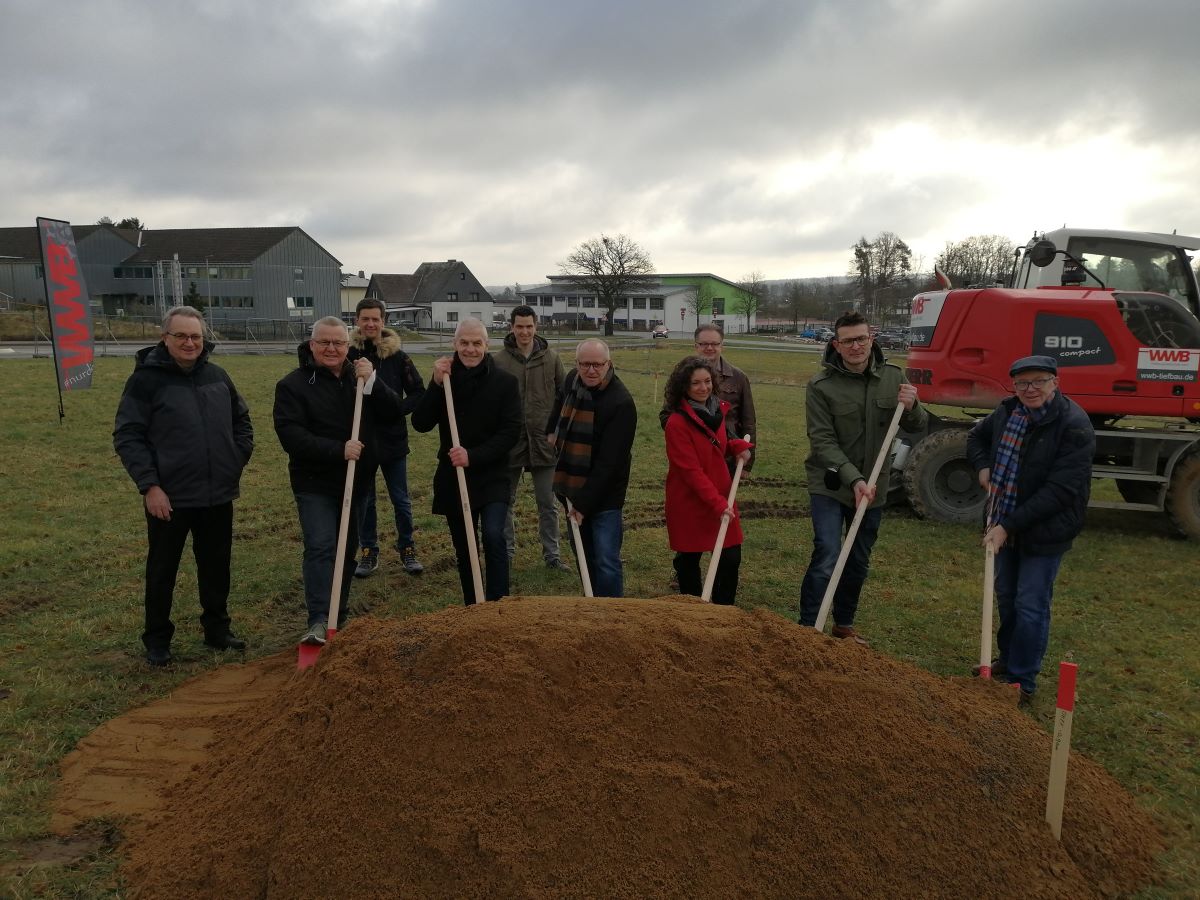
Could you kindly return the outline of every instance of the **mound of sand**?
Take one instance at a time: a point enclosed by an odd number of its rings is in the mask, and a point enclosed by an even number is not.
[[[1043,820],[1050,738],[1016,709],[1009,689],[965,679],[947,681],[872,652],[824,637],[773,615],[673,598],[652,601],[520,598],[478,608],[456,608],[399,622],[356,621],[322,652],[319,663],[221,725],[204,761],[168,796],[167,811],[130,833],[124,874],[134,894],[154,897],[607,896],[1089,897],[1128,893],[1147,881],[1162,842],[1150,820],[1106,773],[1078,755],[1071,760],[1062,843],[1055,842]]]

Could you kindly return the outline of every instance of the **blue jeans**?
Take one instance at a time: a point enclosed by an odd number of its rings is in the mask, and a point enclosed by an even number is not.
[[[413,520],[410,496],[408,490],[406,456],[391,461],[379,463],[393,508],[397,530],[397,549],[401,550],[413,545]],[[370,487],[356,500],[359,547],[379,550],[377,524],[375,485],[375,476],[373,472],[369,480]]]
[[[509,562],[504,537],[504,524],[508,508],[504,502],[492,502],[471,510],[474,528],[482,532],[483,558],[484,599],[490,601],[498,600],[509,593]],[[456,510],[447,520],[456,556],[457,567],[465,606],[475,603],[474,583],[464,520],[461,511]]]
[[[623,537],[623,523],[621,509],[600,511],[584,518],[580,531],[594,596],[600,597],[623,597],[623,569],[621,559],[621,552]]]
[[[800,625],[815,626],[821,603],[837,562],[844,536],[855,515],[855,509],[843,505],[833,498],[824,495],[810,494],[810,504],[814,547],[812,556],[801,586],[800,609]],[[832,613],[834,624],[848,628],[853,624],[862,589],[868,574],[870,557],[881,524],[882,512],[881,506],[865,513],[833,598]]]
[[[342,506],[342,497],[312,493],[294,493],[304,544],[302,567],[308,626],[328,618],[333,582],[337,542]],[[345,621],[350,588],[355,568],[355,553],[357,545],[355,511],[352,507],[349,517],[347,542],[344,554],[338,623],[336,627],[340,629]]]
[[[995,592],[1000,623],[997,638],[999,664],[1007,672],[1006,679],[1019,683],[1023,691],[1033,694],[1048,641],[1054,581],[1062,560],[1062,555],[1038,556],[1005,546],[995,557]]]

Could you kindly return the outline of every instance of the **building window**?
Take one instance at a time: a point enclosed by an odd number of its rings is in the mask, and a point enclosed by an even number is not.
[[[647,300],[643,297],[634,297],[632,300],[632,308],[636,310],[645,310],[647,307]]]
[[[580,308],[580,298],[575,296],[567,296],[567,308]]]
[[[658,297],[656,298],[650,298],[649,303],[649,309],[660,311],[664,310],[664,298]]]
[[[718,315],[724,315],[725,299],[723,298],[712,298],[712,307],[711,314],[715,316]]]
[[[584,308],[596,308],[596,301],[594,297],[582,297],[582,303]]]
[[[446,314],[446,322],[458,322],[458,311],[448,311]]]
[[[479,302],[479,292],[471,292],[470,296],[472,302]]]
[[[314,305],[314,298],[310,295],[305,297],[295,297],[295,304],[297,308],[304,308],[311,309]]]
[[[458,301],[458,292],[447,292],[447,301]]]
[[[553,296],[542,296],[540,299],[540,305],[543,307],[553,307]]]
[[[294,267],[293,270],[293,279],[297,281],[304,281],[304,271],[302,267]]]
[[[461,271],[460,274],[460,280],[465,280],[465,271]]]

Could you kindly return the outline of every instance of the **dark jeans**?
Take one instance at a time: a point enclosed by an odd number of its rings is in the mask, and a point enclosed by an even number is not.
[[[1040,556],[1024,553],[1006,546],[995,556],[995,592],[1000,623],[997,639],[999,661],[1009,680],[1018,682],[1024,692],[1033,693],[1048,642],[1054,581],[1063,555]]]
[[[341,497],[312,493],[294,493],[304,544],[302,567],[308,626],[328,618],[332,592],[337,542],[343,501]],[[341,629],[346,617],[350,587],[355,569],[355,558],[357,543],[355,511],[352,507],[349,517],[347,542],[344,555],[338,621],[335,627]]]
[[[621,560],[623,533],[622,510],[615,509],[601,511],[585,517],[579,529],[594,595],[598,597],[623,597],[623,568]]]
[[[713,586],[712,602],[719,604],[733,604],[735,600],[741,556],[741,544],[722,549]],[[695,596],[702,596],[703,580],[707,573],[707,569],[701,572],[700,562],[702,554],[698,552],[677,552],[673,561],[673,566],[677,576],[680,588],[680,593]]]
[[[814,626],[847,530],[855,515],[855,510],[826,495],[810,494],[810,502],[814,550],[801,587],[800,608],[800,625]],[[867,510],[862,521],[833,598],[832,615],[835,625],[852,627],[863,586],[868,574],[871,551],[877,538],[882,516],[882,507]]]
[[[145,572],[145,629],[141,638],[145,648],[167,649],[176,630],[170,617],[178,569],[187,536],[191,534],[202,614],[200,620],[206,636],[218,638],[229,632],[230,618],[227,607],[230,584],[230,567],[232,539],[233,503],[213,507],[172,510],[170,521],[163,521],[146,513],[148,544]]]
[[[508,509],[507,503],[497,501],[472,509],[473,528],[482,532],[484,591],[485,600],[491,601],[498,600],[509,593],[509,563],[504,534],[504,525]],[[464,520],[461,511],[456,511],[447,520],[456,556],[457,567],[465,606],[475,603],[474,583]]]
[[[406,456],[395,460],[379,463],[393,508],[398,537],[396,548],[400,550],[413,545],[413,521],[411,501],[408,489]],[[357,508],[358,546],[379,550],[375,488],[375,475],[373,471],[368,481],[369,487],[356,501]]]

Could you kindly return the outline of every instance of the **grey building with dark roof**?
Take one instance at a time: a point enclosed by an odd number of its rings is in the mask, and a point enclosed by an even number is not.
[[[73,227],[92,306],[111,314],[121,310],[130,315],[152,315],[176,303],[193,302],[210,310],[213,320],[264,319],[299,319],[309,321],[340,312],[341,263],[298,227],[174,229],[129,231],[103,225]],[[0,228],[0,290],[17,303],[45,303],[36,228]],[[176,295],[172,270],[178,259],[181,291]]]
[[[488,324],[492,321],[493,303],[491,295],[463,262],[453,259],[443,262],[424,262],[411,274],[373,274],[365,296],[382,300],[388,309],[388,321],[406,324],[415,328],[452,329],[462,318],[475,317]]]

